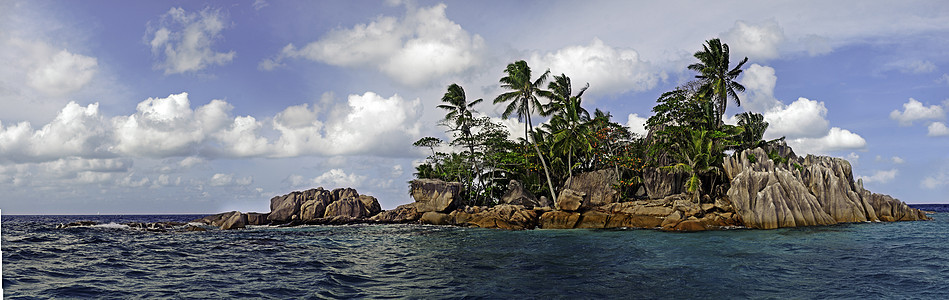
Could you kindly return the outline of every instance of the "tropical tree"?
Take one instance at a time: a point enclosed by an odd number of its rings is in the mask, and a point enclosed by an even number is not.
[[[693,197],[693,202],[699,202],[703,184],[701,178],[707,174],[716,175],[720,172],[720,163],[718,163],[723,150],[715,146],[713,132],[706,130],[693,130],[686,135],[680,136],[676,142],[674,149],[671,153],[677,162],[673,165],[661,167],[663,168],[687,174],[686,189]]]
[[[588,126],[591,119],[588,111],[581,106],[582,94],[590,87],[587,83],[577,94],[573,96],[571,81],[566,75],[561,74],[548,84],[548,89],[539,93],[550,101],[545,110],[545,115],[554,115],[547,126],[552,136],[553,147],[566,150],[567,158],[566,164],[568,176],[572,177],[574,166],[573,158],[576,150],[581,149],[587,151],[591,150]]]
[[[504,71],[506,75],[499,80],[501,87],[510,91],[503,93],[494,99],[494,104],[509,102],[502,114],[502,118],[507,118],[516,113],[518,119],[526,121],[525,126],[525,137],[533,146],[543,166],[548,185],[552,199],[556,202],[557,197],[546,161],[536,142],[536,137],[532,136],[533,129],[531,116],[535,110],[542,109],[543,105],[539,100],[540,92],[544,83],[547,81],[550,71],[546,71],[535,80],[531,80],[531,69],[525,61],[521,60],[508,65]]]
[[[705,98],[718,104],[715,111],[717,118],[717,126],[723,125],[721,118],[725,111],[729,99],[733,100],[737,106],[741,106],[738,92],[744,92],[745,87],[735,80],[742,72],[741,68],[747,62],[748,58],[746,57],[739,62],[734,68],[730,68],[730,53],[728,45],[716,38],[707,41],[702,50],[695,53],[694,56],[700,62],[689,65],[688,69],[699,72],[699,74],[695,76],[702,84],[700,91]]]
[[[446,104],[438,105],[437,107],[448,111],[444,120],[451,129],[453,131],[459,132],[463,143],[468,148],[470,155],[474,155],[474,143],[472,133],[472,128],[474,120],[473,113],[477,112],[472,108],[484,100],[480,99],[468,102],[464,90],[460,85],[452,83],[447,89],[441,100]]]

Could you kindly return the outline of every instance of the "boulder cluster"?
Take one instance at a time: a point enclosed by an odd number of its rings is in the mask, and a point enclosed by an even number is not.
[[[380,204],[376,198],[368,195],[361,195],[353,188],[339,188],[331,190],[326,190],[321,187],[304,191],[296,191],[289,194],[275,197],[271,199],[270,204],[271,211],[267,213],[243,213],[235,211],[213,215],[192,221],[218,227],[222,229],[233,229],[244,228],[248,225],[274,225],[291,226],[308,224],[312,225],[321,224],[345,224],[362,222],[378,214],[382,211]]]
[[[645,228],[673,231],[698,231],[737,227],[765,229],[858,222],[929,220],[925,213],[889,196],[867,192],[860,180],[854,181],[850,164],[844,159],[821,156],[795,157],[789,147],[767,150],[760,148],[748,150],[724,159],[724,173],[729,181],[728,190],[715,193],[723,195],[714,199],[706,195],[697,202],[684,192],[684,175],[657,169],[645,170],[643,186],[635,193],[635,199],[623,199],[615,186],[620,177],[611,169],[578,174],[569,179],[559,191],[556,203],[544,197],[535,197],[518,182],[512,180],[498,205],[490,206],[461,206],[462,183],[420,178],[411,182],[410,194],[416,201],[384,212],[375,197],[362,195],[350,188],[327,190],[320,188],[294,192],[271,199],[270,213],[250,213],[230,212],[210,216],[193,221],[225,229],[243,228],[248,225],[266,225],[289,226],[307,224],[412,223],[506,229]],[[779,164],[770,159],[768,153],[776,152],[788,161]]]

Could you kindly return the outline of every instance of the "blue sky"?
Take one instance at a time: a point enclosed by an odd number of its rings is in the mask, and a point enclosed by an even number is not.
[[[492,99],[501,92],[497,83],[506,64],[523,58],[535,69],[567,74],[576,84],[591,83],[584,102],[588,109],[601,108],[639,133],[658,95],[695,76],[685,68],[706,39],[718,37],[731,46],[734,61],[750,57],[740,81],[748,88],[740,106],[730,106],[727,117],[746,110],[763,113],[771,124],[769,136],[786,136],[796,152],[840,156],[852,161],[854,174],[873,192],[889,194],[910,203],[949,203],[949,55],[949,5],[942,1],[674,1],[670,2],[608,1],[105,1],[0,1],[0,198],[0,208],[6,214],[213,213],[227,210],[268,211],[270,197],[313,187],[351,187],[378,198],[385,209],[412,201],[405,191],[415,166],[426,154],[410,144],[422,136],[445,136],[437,123],[444,113],[434,108],[449,83],[464,85],[470,99]],[[485,103],[476,109],[500,121],[498,107]],[[505,120],[516,129],[517,120]]]

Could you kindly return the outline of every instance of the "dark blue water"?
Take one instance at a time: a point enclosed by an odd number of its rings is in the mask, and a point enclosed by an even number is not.
[[[61,222],[87,220],[123,222],[186,221],[197,216],[3,216],[2,235],[4,296],[9,299],[24,298],[462,298],[869,298],[878,299],[911,298],[949,299],[949,213],[936,213],[933,221],[849,224],[834,226],[771,230],[736,230],[694,233],[670,233],[648,230],[551,230],[509,231],[413,225],[371,225],[264,228],[230,231],[157,233],[110,227],[54,229]]]

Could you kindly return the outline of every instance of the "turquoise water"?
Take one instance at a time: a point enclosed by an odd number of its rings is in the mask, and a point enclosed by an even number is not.
[[[879,298],[949,298],[949,213],[936,213],[933,221],[849,224],[834,226],[771,230],[738,230],[692,233],[671,233],[648,230],[546,230],[510,231],[415,225],[369,225],[280,228],[258,227],[245,230],[171,233],[152,233],[112,226],[60,229],[53,228],[63,221],[92,220],[107,222],[191,220],[197,216],[4,216],[2,225],[3,285],[5,298],[417,298]]]

